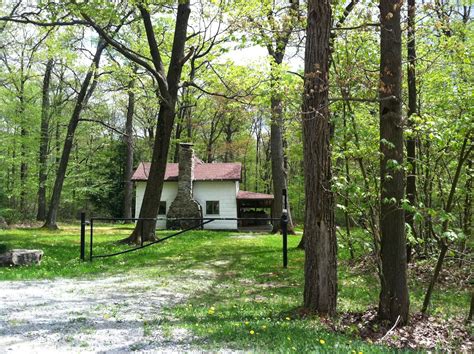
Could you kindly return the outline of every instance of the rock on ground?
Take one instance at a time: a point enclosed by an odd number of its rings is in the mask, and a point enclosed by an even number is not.
[[[40,264],[43,255],[43,251],[39,250],[14,249],[1,254],[0,255],[0,266],[20,266],[29,265]]]

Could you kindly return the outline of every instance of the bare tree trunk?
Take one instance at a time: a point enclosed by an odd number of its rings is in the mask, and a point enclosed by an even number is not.
[[[408,0],[408,29],[407,34],[408,38],[407,45],[408,67],[407,69],[408,77],[408,124],[409,128],[413,128],[414,122],[412,116],[417,113],[416,71],[415,72],[416,58],[415,33],[415,19],[416,7],[415,0]],[[412,131],[406,141],[408,169],[408,174],[406,180],[406,192],[407,198],[411,206],[415,207],[416,189],[416,139],[413,130]],[[414,212],[410,210],[405,212],[405,221],[410,227],[412,234],[416,239],[416,231],[414,223]],[[407,262],[411,261],[412,248],[411,243],[407,242]]]
[[[283,189],[287,190],[287,173],[284,167],[284,155],[282,130],[283,124],[282,100],[279,94],[274,93],[271,99],[271,106],[272,116],[270,141],[271,145],[271,162],[273,185],[273,190],[274,198],[272,210],[272,218],[280,218],[283,211]],[[294,233],[294,229],[289,204],[288,202],[288,233]],[[280,228],[280,223],[273,223],[273,228],[272,232],[277,233]]]
[[[42,105],[41,118],[40,135],[39,158],[39,164],[38,179],[39,183],[38,192],[38,207],[36,219],[39,221],[44,221],[46,216],[46,193],[47,171],[48,146],[49,142],[49,131],[50,111],[49,90],[52,71],[54,63],[54,61],[51,57],[47,62],[43,81],[42,94]]]
[[[335,315],[336,311],[337,291],[337,245],[334,221],[334,199],[331,190],[331,173],[330,128],[328,104],[329,82],[329,58],[331,15],[330,0],[308,0],[308,20],[306,36],[304,89],[302,117],[303,123],[304,161],[306,202],[305,221],[305,267],[304,307],[310,311],[326,315]]]
[[[134,81],[131,80],[128,87],[128,94],[127,117],[126,121],[124,141],[126,149],[126,154],[124,170],[124,191],[123,212],[124,218],[131,218],[132,216],[133,183],[131,179],[133,172],[133,158],[134,154],[133,147],[133,120],[135,104]]]
[[[57,229],[57,215],[59,207],[61,194],[66,172],[73,143],[75,132],[87,97],[90,97],[91,92],[88,90],[94,74],[98,68],[100,61],[101,55],[106,46],[104,41],[100,40],[97,47],[92,63],[81,86],[74,109],[69,122],[63,149],[57,172],[49,208],[45,223],[43,227],[51,229]]]
[[[23,69],[21,70],[21,79],[19,93],[19,108],[18,113],[20,117],[21,121],[21,125],[20,134],[21,138],[20,147],[20,209],[22,213],[26,213],[26,186],[28,169],[27,154],[27,148],[28,144],[26,140],[28,135],[27,123],[25,115],[25,99]]]
[[[156,219],[151,221],[139,220],[134,230],[130,236],[121,241],[125,243],[139,243],[142,238],[144,242],[155,240],[156,223],[163,185],[171,136],[174,122],[179,83],[184,62],[184,50],[188,21],[191,9],[189,0],[180,2],[178,6],[171,58],[166,79],[166,88],[161,87],[156,93],[160,103],[160,108],[155,133],[155,138],[149,176],[147,182],[140,212],[139,218]],[[160,67],[160,72],[164,73],[158,47],[154,34],[150,15],[145,8],[139,6],[147,33],[149,45],[156,67]],[[166,103],[162,98],[166,96]]]
[[[381,163],[380,169],[381,177],[381,213],[380,217],[382,272],[380,300],[378,313],[381,320],[389,320],[392,324],[398,321],[402,326],[408,322],[409,310],[409,299],[407,283],[407,275],[405,221],[404,211],[401,205],[404,194],[403,149],[403,136],[401,104],[401,42],[400,9],[402,4],[397,0],[380,0],[381,21],[380,64],[380,85],[379,89],[380,105],[380,141]]]
[[[292,31],[296,26],[299,9],[299,1],[292,1],[285,15],[287,19],[280,29],[270,20],[270,26],[276,34],[273,35],[275,44],[271,43],[267,43],[268,54],[273,58],[274,64],[271,69],[271,83],[272,87],[271,96],[271,118],[270,141],[271,165],[274,199],[272,209],[272,218],[280,218],[283,212],[283,189],[287,190],[287,172],[285,166],[285,159],[283,131],[284,131],[283,102],[283,94],[279,86],[281,79],[281,68],[285,53]],[[287,216],[288,214],[288,232],[294,235],[294,228],[290,208],[288,202]],[[277,233],[280,229],[280,223],[273,223],[273,228],[272,232]],[[273,12],[268,16],[273,17]]]

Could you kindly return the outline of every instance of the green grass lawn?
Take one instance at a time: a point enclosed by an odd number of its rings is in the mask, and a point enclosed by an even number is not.
[[[44,253],[43,263],[39,266],[16,268],[0,268],[0,280],[41,279],[60,277],[103,277],[122,273],[137,274],[145,278],[164,277],[174,280],[186,281],[186,276],[192,276],[189,271],[213,273],[213,282],[211,287],[191,293],[185,302],[167,309],[168,321],[148,325],[159,325],[170,331],[174,328],[187,328],[197,335],[196,344],[201,348],[229,348],[268,351],[367,352],[392,351],[387,348],[373,345],[346,334],[333,333],[317,318],[299,319],[295,314],[302,301],[304,252],[296,249],[300,236],[289,236],[289,269],[282,269],[281,236],[261,234],[257,235],[227,232],[194,231],[138,251],[106,259],[96,259],[92,262],[79,262],[79,226],[64,226],[61,231],[52,232],[39,229],[17,229],[0,231],[0,242],[10,248],[42,249]],[[340,247],[338,311],[362,311],[377,304],[379,288],[378,281],[375,273],[348,261],[347,250]],[[437,313],[445,316],[465,314],[469,303],[468,291],[438,287],[433,299],[434,309]],[[131,226],[97,226],[94,247],[95,254],[119,251],[129,247],[113,243],[130,233]],[[416,280],[410,285],[412,310],[419,311],[426,286]],[[159,235],[166,235],[171,233],[160,231]]]

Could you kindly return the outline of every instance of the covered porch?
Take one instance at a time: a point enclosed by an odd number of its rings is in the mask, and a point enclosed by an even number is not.
[[[268,232],[272,230],[272,225],[271,221],[265,219],[271,218],[274,195],[268,194],[245,191],[239,191],[237,195],[237,204],[238,218],[251,218],[256,220],[239,220],[238,225],[239,230],[246,231]]]

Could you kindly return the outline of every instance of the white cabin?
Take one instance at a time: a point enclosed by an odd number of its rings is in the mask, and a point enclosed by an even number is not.
[[[241,163],[205,163],[193,156],[193,160],[188,166],[191,170],[191,180],[192,198],[200,205],[203,218],[226,218],[253,217],[256,208],[270,208],[273,200],[273,195],[268,194],[240,191],[239,186],[241,178]],[[178,194],[179,184],[177,179],[189,178],[188,174],[184,173],[178,163],[168,163],[165,172],[165,179],[159,207],[157,228],[165,229],[167,224],[166,219],[170,207]],[[132,179],[135,183],[136,189],[135,218],[139,216],[151,164],[141,162],[135,171]],[[204,225],[204,229],[235,230],[244,224],[235,220],[217,220]],[[268,216],[263,210],[258,212],[261,217]]]

